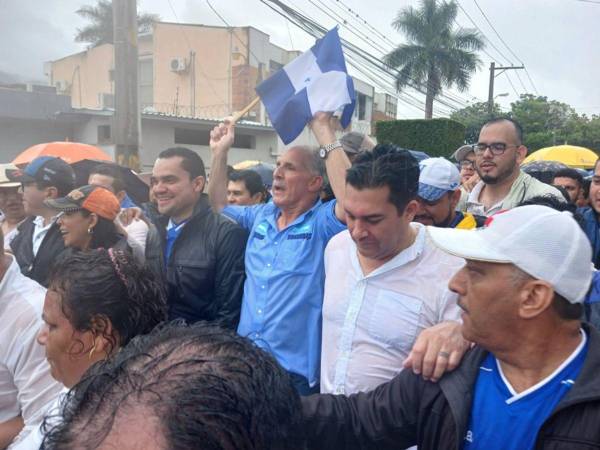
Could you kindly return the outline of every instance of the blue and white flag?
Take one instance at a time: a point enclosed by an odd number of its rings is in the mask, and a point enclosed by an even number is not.
[[[337,28],[333,28],[309,50],[296,58],[255,88],[262,101],[273,125],[283,142],[287,145],[294,140],[318,111],[333,112],[343,108],[340,123],[344,128],[349,125],[355,106],[355,92],[352,78],[348,75]]]

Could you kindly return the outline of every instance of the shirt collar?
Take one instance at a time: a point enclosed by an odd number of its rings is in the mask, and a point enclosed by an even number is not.
[[[291,227],[302,222],[318,208],[322,205],[322,201],[318,198],[317,199],[313,206],[308,210],[299,215],[293,222],[286,227],[286,229]],[[276,229],[278,229],[277,224],[277,220],[282,210],[273,203],[271,203],[273,209],[272,214],[268,214],[267,217],[268,222]]]
[[[58,215],[56,215],[51,218],[51,220],[49,224],[45,226],[44,223],[44,217],[42,216],[36,216],[33,220],[34,225],[38,228],[39,228],[43,229],[48,228],[53,225],[56,221],[58,217]]]
[[[366,279],[377,276],[405,265],[417,259],[422,253],[425,246],[426,228],[423,224],[413,222],[409,225],[418,232],[414,242],[410,246],[403,250],[390,260],[367,275],[362,277]],[[358,251],[355,243],[352,240],[353,250],[351,253],[352,263],[359,274],[363,274],[363,272],[358,259]]]

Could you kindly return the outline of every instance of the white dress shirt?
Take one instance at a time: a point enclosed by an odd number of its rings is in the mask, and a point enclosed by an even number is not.
[[[44,225],[44,217],[40,216],[36,216],[33,222],[34,224],[34,229],[32,237],[32,247],[34,256],[36,256],[43,241],[50,228],[54,223],[56,221],[56,217],[52,218],[52,220],[46,225]]]
[[[37,343],[36,338],[42,322],[41,317],[46,290],[36,282],[22,275],[18,265],[12,256],[7,256],[13,260],[0,282],[0,366],[0,423],[21,415],[26,425],[18,437],[22,437],[38,426],[49,402],[54,399],[63,386],[54,380],[50,373],[50,368],[46,360],[44,348]]]
[[[321,363],[321,393],[347,394],[370,390],[398,374],[419,333],[424,329],[446,320],[460,320],[460,308],[456,305],[457,295],[448,290],[448,281],[464,264],[464,260],[447,254],[435,247],[427,235],[426,229],[422,224],[412,223],[418,232],[414,243],[385,264],[365,276],[359,263],[356,246],[347,230],[331,239],[325,251],[325,270],[326,274],[323,313],[323,331]]]

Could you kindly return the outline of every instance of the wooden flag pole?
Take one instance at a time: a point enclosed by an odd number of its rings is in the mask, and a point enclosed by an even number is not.
[[[257,96],[256,98],[243,109],[233,114],[232,121],[234,124],[239,120],[246,114],[254,107],[259,103],[260,99],[261,98]]]

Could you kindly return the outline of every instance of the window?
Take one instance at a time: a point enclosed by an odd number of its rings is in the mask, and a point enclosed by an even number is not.
[[[97,143],[99,144],[103,144],[110,143],[111,139],[111,129],[110,125],[99,125],[97,128]]]
[[[144,59],[139,61],[138,72],[139,70],[139,101],[142,108],[150,106],[153,106],[153,59]]]
[[[284,67],[283,64],[277,62],[272,60],[270,60],[269,63],[269,69],[271,73],[273,73],[283,68]]]
[[[359,121],[360,120],[365,120],[366,118],[366,104],[367,96],[364,94],[357,92],[356,93],[356,102],[357,106],[355,114]]]
[[[175,144],[209,146],[210,132],[207,130],[201,130],[178,128],[174,128],[174,140]],[[256,148],[256,139],[254,135],[242,134],[238,132],[235,136],[233,147],[245,149],[252,149]]]

